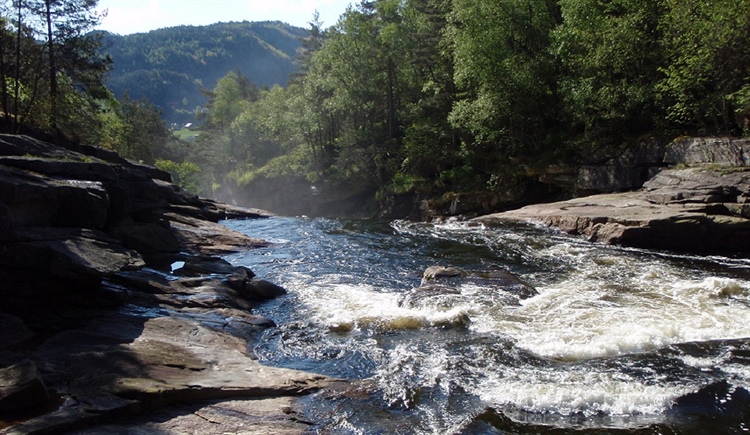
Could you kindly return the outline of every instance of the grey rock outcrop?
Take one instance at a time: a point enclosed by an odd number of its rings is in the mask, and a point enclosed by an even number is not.
[[[664,157],[664,162],[669,165],[684,164],[690,166],[710,164],[735,166],[737,167],[750,166],[750,139],[744,138],[708,137],[683,137],[675,140],[667,147]]]
[[[169,175],[154,168],[130,162],[106,150],[74,144],[56,145],[23,136],[0,135],[0,388],[0,433],[107,432],[110,423],[130,432],[169,429],[182,433],[205,433],[206,415],[216,419],[211,428],[232,431],[243,425],[231,417],[233,410],[257,415],[257,428],[243,428],[250,432],[302,433],[310,427],[294,411],[295,398],[330,384],[332,380],[315,374],[261,366],[249,349],[260,333],[276,324],[270,319],[250,313],[259,302],[284,295],[282,287],[255,277],[249,268],[235,266],[213,255],[267,245],[262,241],[230,230],[219,223],[220,219],[269,217],[269,213],[224,205],[189,194],[169,182]],[[146,416],[173,412],[171,424],[161,426]],[[173,415],[182,408],[199,409],[188,416]]]
[[[575,185],[575,190],[580,195],[609,192],[621,192],[640,188],[645,182],[656,174],[664,164],[664,159],[665,146],[653,138],[641,140],[635,147],[626,149],[622,154],[599,165],[586,165],[579,168]]]
[[[708,253],[747,253],[750,249],[750,169],[744,164],[750,144],[749,140],[707,139],[680,139],[667,147],[665,161],[690,166],[682,169],[665,169],[654,175],[638,191],[595,195],[549,204],[537,204],[502,213],[493,214],[477,218],[476,222],[493,225],[506,221],[534,221],[557,227],[570,234],[584,236],[590,241],[636,247],[667,249]]]

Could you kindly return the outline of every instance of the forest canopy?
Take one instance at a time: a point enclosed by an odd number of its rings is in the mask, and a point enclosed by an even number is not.
[[[229,23],[201,28],[183,26],[158,33],[162,46],[142,35],[130,35],[131,45],[117,45],[123,38],[91,31],[100,18],[94,11],[95,0],[7,0],[0,2],[0,79],[4,129],[17,131],[23,125],[59,132],[118,151],[127,157],[169,168],[176,178],[207,196],[241,192],[240,201],[256,195],[260,186],[315,185],[317,191],[338,189],[365,194],[377,200],[379,211],[389,211],[399,194],[428,197],[451,191],[506,192],[540,168],[602,163],[647,137],[668,138],[683,135],[747,135],[750,119],[750,0],[680,1],[664,0],[364,0],[348,8],[335,25],[324,28],[315,16],[305,32],[277,23]],[[194,116],[201,133],[194,142],[179,142],[164,126],[164,113],[149,100],[156,97]],[[119,88],[119,100],[104,85],[113,59]],[[212,64],[220,65],[205,82],[187,74]],[[173,83],[189,96],[160,95]],[[248,66],[274,72],[260,80]],[[195,111],[194,93],[207,102]]]
[[[502,190],[538,165],[577,165],[607,159],[645,136],[710,135],[746,135],[750,103],[750,0],[680,2],[660,0],[368,0],[349,8],[335,25],[325,29],[313,18],[298,59],[299,69],[288,86],[247,92],[253,85],[234,72],[221,79],[214,90],[199,145],[201,164],[213,187],[230,184],[241,188],[279,177],[298,176],[308,181],[371,191],[386,209],[391,197],[406,192],[437,194],[450,190]]]

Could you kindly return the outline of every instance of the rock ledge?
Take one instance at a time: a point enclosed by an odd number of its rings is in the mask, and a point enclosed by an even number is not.
[[[197,433],[303,433],[311,426],[294,412],[295,398],[329,385],[332,380],[316,374],[261,366],[250,350],[259,333],[275,324],[272,320],[251,313],[257,303],[285,294],[283,288],[258,278],[247,268],[234,266],[213,255],[263,246],[267,243],[230,230],[218,223],[223,218],[268,218],[268,212],[231,207],[196,197],[171,184],[169,175],[154,168],[130,162],[102,149],[74,144],[57,145],[22,136],[0,135],[0,348],[0,434],[51,433],[156,432]]]
[[[584,236],[590,241],[644,248],[665,249],[706,253],[746,254],[750,251],[750,168],[743,165],[744,150],[748,149],[748,141],[710,140],[690,141],[682,139],[669,146],[664,160],[676,161],[681,154],[687,162],[675,162],[681,165],[696,164],[701,166],[661,170],[637,191],[594,195],[555,203],[530,205],[519,209],[480,217],[473,220],[487,225],[495,225],[508,221],[537,222],[557,227],[570,234]]]

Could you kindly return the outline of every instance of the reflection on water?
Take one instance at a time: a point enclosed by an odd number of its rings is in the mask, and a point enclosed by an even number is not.
[[[226,221],[227,226],[274,243],[271,247],[228,256],[231,262],[248,266],[259,275],[283,285],[291,294],[261,307],[260,313],[274,319],[279,327],[269,330],[254,350],[265,364],[302,369],[344,378],[364,380],[348,391],[328,392],[309,411],[327,432],[338,433],[463,433],[538,432],[559,428],[622,429],[682,433],[701,429],[704,420],[726,432],[744,431],[744,411],[712,413],[719,393],[701,393],[725,384],[723,403],[739,402],[750,387],[750,260],[692,256],[593,245],[543,228],[518,225],[489,229],[460,222],[432,223],[365,221],[295,218],[273,218],[264,220]],[[437,303],[401,304],[404,294],[419,285],[424,268],[434,265],[456,266],[475,271],[499,270],[509,272],[536,288],[539,294],[514,305],[487,288],[467,283]],[[699,406],[683,406],[686,397],[698,397]]]

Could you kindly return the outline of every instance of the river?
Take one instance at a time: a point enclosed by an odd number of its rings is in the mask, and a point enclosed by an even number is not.
[[[750,259],[700,256],[597,245],[545,228],[528,225],[509,225],[492,229],[463,222],[423,223],[403,221],[345,220],[294,217],[273,217],[268,219],[224,221],[228,227],[272,243],[270,247],[229,255],[226,259],[286,288],[290,294],[261,306],[256,312],[274,320],[279,326],[267,330],[252,350],[263,364],[306,370],[357,382],[302,401],[303,412],[319,432],[336,434],[615,433],[747,433],[750,426]],[[403,295],[419,285],[423,271],[433,265],[454,266],[471,271],[501,270],[512,274],[534,287],[539,294],[515,304],[480,286],[466,285],[438,303],[404,306]]]

